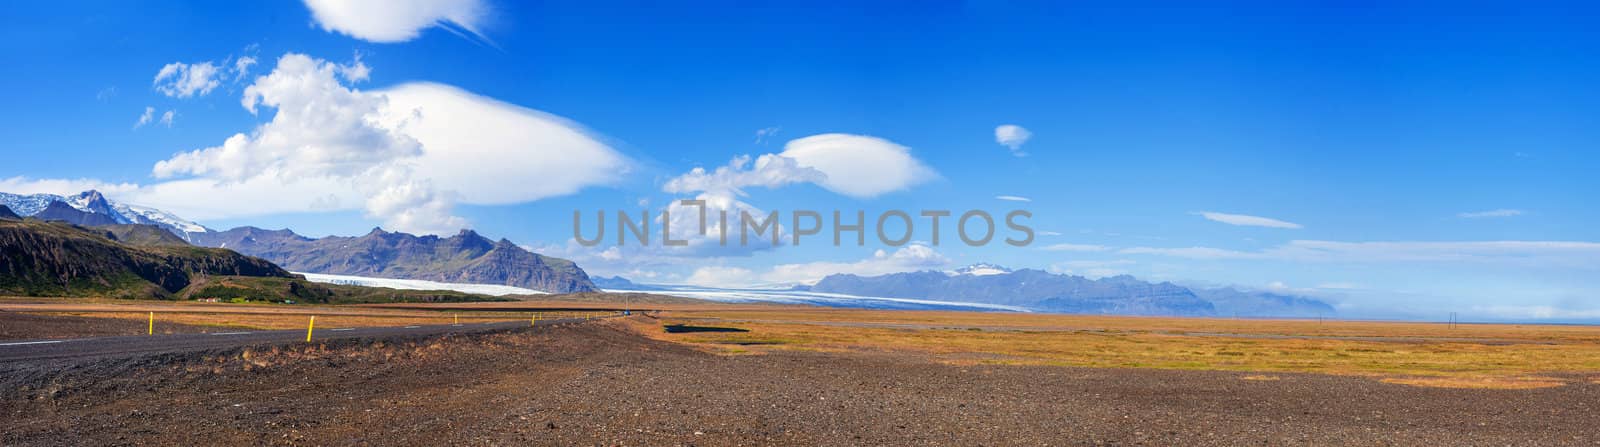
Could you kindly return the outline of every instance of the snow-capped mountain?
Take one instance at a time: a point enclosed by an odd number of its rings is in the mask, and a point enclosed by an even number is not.
[[[106,199],[99,191],[91,190],[69,196],[63,196],[52,194],[39,194],[21,195],[0,192],[0,205],[5,205],[20,216],[33,216],[45,210],[54,202],[61,202],[79,211],[107,216],[116,223],[152,225],[164,228],[185,239],[192,233],[205,233],[211,230],[199,224],[158,209],[116,202]]]
[[[979,262],[947,273],[952,276],[966,275],[977,276],[1000,275],[1014,272],[1012,270],[1002,266]]]
[[[113,208],[117,213],[132,219],[134,223],[161,226],[180,234],[185,233],[203,233],[213,231],[195,222],[186,220],[167,212],[157,209],[128,204],[114,203]]]

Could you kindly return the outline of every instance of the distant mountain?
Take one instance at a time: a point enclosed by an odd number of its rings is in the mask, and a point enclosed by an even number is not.
[[[446,238],[431,235],[419,236],[376,229],[364,236],[308,238],[287,230],[268,230],[252,227],[241,227],[225,231],[190,234],[190,241],[198,245],[225,248],[270,260],[291,270],[312,273],[403,279],[416,279],[450,283],[499,284],[557,293],[593,291],[598,289],[584,271],[571,261],[532,253],[504,239],[492,241],[470,230],[462,230],[458,235]]]
[[[97,225],[94,230],[101,231],[109,238],[122,243],[137,246],[186,246],[190,244],[164,228],[152,225],[129,224]]]
[[[1290,295],[1259,291],[1243,291],[1232,288],[1214,288],[1212,289],[1192,289],[1201,298],[1212,302],[1219,316],[1273,317],[1311,317],[1332,316],[1337,312],[1331,305],[1316,299]]]
[[[185,240],[189,234],[209,232],[209,228],[157,209],[109,201],[98,191],[90,190],[71,196],[62,196],[51,194],[37,194],[25,195],[0,193],[0,205],[6,206],[20,216],[29,216],[47,220],[60,220],[82,225],[136,224],[160,226]],[[53,203],[62,203],[73,210],[92,215],[87,217],[67,212],[58,206],[51,213],[41,217],[40,214],[50,210]]]
[[[8,207],[4,205],[0,205],[0,219],[21,219],[21,216],[20,216],[14,212]]]
[[[178,292],[210,275],[291,278],[291,274],[265,260],[239,254],[233,251],[179,245],[135,246],[108,238],[106,232],[62,223],[36,220],[0,220],[0,294],[39,296],[101,296],[127,298],[173,298]]]
[[[1086,314],[1209,316],[1259,316],[1302,317],[1334,314],[1334,307],[1314,299],[1289,295],[1222,289],[1194,290],[1168,282],[1150,283],[1125,275],[1095,279],[1029,269],[1013,270],[990,264],[978,264],[949,272],[923,271],[864,277],[847,274],[830,275],[811,287],[809,291],[864,296],[968,302],[1015,306],[1037,311]]]
[[[603,289],[630,290],[637,290],[638,285],[623,277],[619,276],[614,276],[609,278],[603,277],[591,277],[591,280],[596,287]]]
[[[1188,289],[1171,283],[1151,283],[1140,281],[1130,276],[1120,276],[1093,280],[1078,276],[1061,275],[1030,269],[1011,271],[991,265],[982,265],[950,273],[931,271],[900,273],[868,277],[846,274],[829,275],[810,288],[811,292],[834,293],[865,296],[972,302],[1013,306],[1049,312],[1100,314],[1210,316],[1216,313],[1211,303],[1201,299]]]
[[[74,225],[85,226],[114,225],[119,223],[109,215],[82,211],[60,201],[53,201],[46,208],[30,217],[40,220],[66,222]]]

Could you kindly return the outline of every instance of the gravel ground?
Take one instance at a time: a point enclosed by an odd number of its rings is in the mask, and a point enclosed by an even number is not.
[[[100,360],[89,363],[0,365],[0,445],[776,445],[1595,445],[1600,439],[1600,384],[1589,383],[1537,390],[1472,390],[1417,388],[1360,378],[1314,375],[1245,373],[993,366],[949,366],[902,354],[779,353],[747,356],[717,356],[641,337],[604,323],[588,323],[533,332],[340,342]]]

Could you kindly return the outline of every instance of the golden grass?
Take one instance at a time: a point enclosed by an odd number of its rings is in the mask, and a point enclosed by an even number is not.
[[[641,318],[622,320],[618,324],[650,337],[728,355],[758,355],[776,350],[832,352],[889,352],[917,354],[941,363],[1217,370],[1262,373],[1244,377],[1247,381],[1289,372],[1353,375],[1413,386],[1525,389],[1582,382],[1586,379],[1553,379],[1544,375],[1588,376],[1587,382],[1600,384],[1600,346],[1600,328],[1589,326],[1506,325],[1457,325],[1399,322],[1126,317],[923,311],[884,311],[775,306],[677,304],[658,321]],[[151,309],[157,312],[158,331],[161,322],[264,329],[302,329],[310,315],[317,315],[317,326],[326,328],[450,323],[458,313],[463,322],[528,319],[529,313],[515,310],[574,303],[482,303],[470,305],[471,311],[444,312],[431,305],[407,306],[403,309],[350,306],[243,305],[92,300],[38,302],[19,299],[0,299],[0,310],[64,314],[144,320]],[[750,332],[664,333],[662,323],[741,328]],[[616,304],[586,303],[602,308]]]
[[[1148,317],[929,311],[890,311],[818,308],[796,308],[792,309],[738,309],[734,310],[700,309],[672,313],[673,316],[686,318],[705,317],[726,320],[799,322],[833,322],[998,328],[1024,330],[1090,330],[1201,333],[1228,333],[1352,337],[1368,336],[1391,338],[1419,337],[1482,338],[1504,338],[1522,341],[1558,340],[1582,340],[1600,342],[1600,327],[1571,325],[1466,324],[1451,326],[1439,323],[1294,319],[1249,319]]]
[[[1535,376],[1544,373],[1588,373],[1600,371],[1600,328],[1576,326],[1509,325],[1463,325],[1452,328],[1441,324],[1288,320],[1254,320],[1035,315],[980,313],[831,310],[766,312],[738,311],[670,312],[662,320],[667,323],[740,328],[750,332],[711,332],[666,334],[658,327],[634,327],[655,338],[699,346],[709,351],[757,354],[774,350],[799,350],[833,352],[898,352],[925,355],[935,361],[956,364],[991,364],[1244,371],[1265,373],[1298,372],[1367,376],[1409,385],[1529,388],[1566,382]]]
[[[1443,388],[1491,389],[1532,389],[1557,387],[1567,385],[1566,381],[1554,378],[1531,376],[1521,376],[1519,377],[1398,377],[1381,379],[1382,382],[1415,386]]]

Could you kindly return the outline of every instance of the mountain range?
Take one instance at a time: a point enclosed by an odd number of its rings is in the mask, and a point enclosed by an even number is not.
[[[115,202],[92,190],[69,196],[46,194],[25,195],[0,193],[0,204],[21,216],[103,229],[114,239],[135,239],[154,244],[186,243],[200,246],[225,248],[266,259],[288,269],[302,272],[460,283],[507,285],[555,293],[580,292],[598,290],[584,271],[571,261],[532,253],[506,240],[492,241],[466,229],[454,237],[421,236],[376,230],[362,237],[307,238],[286,230],[266,230],[247,226],[219,232],[157,209]]]
[[[421,236],[375,229],[363,236],[311,238],[299,235],[289,230],[267,230],[254,227],[240,227],[229,230],[190,234],[190,241],[197,245],[230,249],[269,260],[293,271],[400,279],[412,279],[451,283],[507,285],[555,293],[581,292],[599,290],[585,272],[572,261],[533,253],[505,239],[493,241],[467,229],[447,239],[431,235]]]
[[[979,264],[950,272],[924,271],[871,276],[844,274],[829,275],[808,289],[813,292],[882,297],[971,302],[1014,306],[1045,312],[1130,315],[1292,317],[1330,315],[1335,312],[1332,306],[1313,298],[1231,289],[1193,289],[1168,282],[1151,283],[1126,275],[1095,279],[1031,269],[1011,270],[989,264]]]
[[[70,196],[62,196],[51,194],[39,194],[21,195],[0,192],[0,203],[18,215],[33,217],[43,220],[58,220],[80,225],[139,224],[161,227],[186,240],[190,234],[209,232],[208,228],[196,223],[157,209],[110,201],[97,191],[91,190]]]
[[[327,274],[471,284],[505,285],[556,293],[584,292],[605,289],[634,290],[668,290],[672,288],[633,283],[621,276],[592,279],[572,261],[536,254],[504,239],[493,241],[467,229],[452,237],[421,236],[375,229],[364,236],[309,238],[290,231],[241,227],[219,232],[159,210],[114,202],[93,190],[70,196],[0,194],[0,217],[12,225],[45,225],[41,221],[62,221],[73,225],[31,227],[60,237],[67,227],[115,245],[137,247],[130,255],[112,256],[102,249],[80,249],[94,244],[65,245],[22,236],[18,228],[11,228],[8,264],[13,276],[33,271],[20,268],[20,253],[42,249],[45,260],[82,255],[110,257],[87,266],[50,266],[33,261],[41,270],[13,283],[0,284],[0,290],[69,293],[126,283],[133,279],[111,266],[130,265],[134,275],[160,287],[134,294],[167,296],[188,283],[188,275],[209,273],[191,266],[233,265],[226,254],[267,262],[262,268]],[[926,271],[870,276],[833,274],[810,286],[799,286],[792,290],[855,296],[974,303],[1049,312],[1089,314],[1282,317],[1309,317],[1335,314],[1333,307],[1317,299],[1279,293],[1228,288],[1191,288],[1167,282],[1151,283],[1126,275],[1094,279],[1029,269],[1015,270],[982,262],[948,272]],[[156,268],[147,260],[154,253],[174,259],[178,267]],[[212,259],[201,263],[167,256],[176,252]],[[190,245],[227,249],[207,251]],[[277,271],[262,270],[269,276],[280,275]]]

